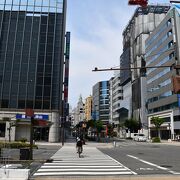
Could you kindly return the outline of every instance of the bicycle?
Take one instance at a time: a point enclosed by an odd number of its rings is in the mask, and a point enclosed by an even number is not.
[[[79,149],[77,151],[80,159],[81,156],[80,154],[82,153],[82,147],[80,146],[76,147]]]

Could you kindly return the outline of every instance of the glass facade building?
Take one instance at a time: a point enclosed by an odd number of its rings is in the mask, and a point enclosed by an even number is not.
[[[92,111],[92,116],[94,120],[102,120],[105,125],[108,121],[109,123],[109,111],[110,113],[109,106],[109,81],[102,81],[100,82],[99,82],[93,86],[93,90]]]
[[[65,25],[65,0],[1,0],[0,3],[0,109],[21,109],[30,108],[40,110],[59,110],[62,99],[63,79],[64,57],[64,47]]]

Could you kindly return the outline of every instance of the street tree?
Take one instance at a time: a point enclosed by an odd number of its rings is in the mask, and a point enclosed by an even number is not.
[[[139,128],[139,123],[136,119],[132,118],[130,118],[126,120],[125,119],[124,126],[129,129],[131,133],[137,132]]]
[[[155,127],[158,133],[158,136],[161,140],[160,129],[161,125],[164,123],[164,119],[159,117],[152,117],[151,119],[151,123],[154,124]]]
[[[95,120],[96,131],[97,129],[97,134],[98,142],[100,138],[99,135],[103,129],[103,122],[100,120],[96,121]]]
[[[9,127],[6,129],[8,130],[9,142],[11,142],[11,133],[12,127],[18,126],[17,125],[17,123],[21,120],[16,119],[18,120],[12,120],[12,119],[8,117],[3,117],[2,119],[4,122],[8,122],[9,123]]]

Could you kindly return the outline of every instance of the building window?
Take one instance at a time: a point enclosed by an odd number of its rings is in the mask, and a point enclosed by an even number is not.
[[[167,26],[169,26],[171,24],[171,20],[170,18],[167,22]]]
[[[0,137],[5,137],[6,123],[4,122],[5,123],[0,123]]]

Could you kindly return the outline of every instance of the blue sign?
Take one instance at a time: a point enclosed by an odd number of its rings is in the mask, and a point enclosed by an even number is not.
[[[180,107],[180,94],[177,94],[178,100],[178,107]]]
[[[44,120],[48,120],[49,118],[49,116],[47,115],[39,114],[35,114],[34,117],[34,119]],[[26,114],[16,114],[16,119],[30,119],[30,117],[25,115]]]

